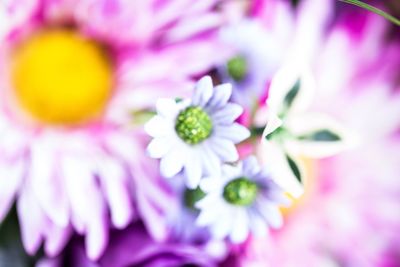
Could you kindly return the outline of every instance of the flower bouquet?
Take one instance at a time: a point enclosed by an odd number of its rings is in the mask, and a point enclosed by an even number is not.
[[[399,231],[400,227],[400,97],[399,6],[397,1],[267,0],[3,0],[0,7],[0,267],[177,267],[181,266],[340,267],[400,267]]]

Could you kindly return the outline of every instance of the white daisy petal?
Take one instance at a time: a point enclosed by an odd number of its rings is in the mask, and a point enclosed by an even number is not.
[[[219,188],[223,187],[222,180],[220,177],[216,176],[209,176],[211,177],[206,177],[202,179],[200,183],[200,187],[202,190],[203,191],[207,193],[210,192],[218,190],[218,188]]]
[[[173,124],[164,118],[158,115],[157,115],[152,118],[144,125],[144,129],[146,133],[153,137],[161,137],[165,136],[169,134],[173,131]]]
[[[230,125],[216,125],[215,128],[215,135],[219,137],[228,139],[235,143],[236,144],[246,139],[250,136],[250,131],[245,127],[237,123],[234,123]]]
[[[219,176],[221,171],[221,162],[217,155],[214,152],[211,147],[207,144],[203,144],[200,148],[201,152],[200,155],[203,167],[205,171],[208,175]]]
[[[155,137],[150,143],[147,148],[148,155],[152,158],[161,158],[166,155],[175,144],[173,138],[165,137]]]
[[[247,238],[249,233],[249,218],[248,218],[246,210],[238,208],[236,208],[235,215],[233,219],[232,228],[232,230],[230,234],[230,238],[233,243],[240,243],[244,242]]]
[[[229,235],[229,234],[232,230],[234,223],[231,218],[232,218],[232,211],[231,213],[232,208],[230,207],[224,207],[226,208],[219,209],[219,214],[218,218],[212,228],[212,230],[214,237],[218,239],[222,239]]]
[[[241,162],[239,162],[237,166],[233,166],[228,164],[223,165],[221,169],[222,169],[223,174],[223,178],[221,179],[229,181],[230,180],[238,177],[241,176],[242,171]]]
[[[232,92],[232,85],[230,84],[223,84],[216,86],[214,89],[214,94],[210,100],[207,105],[207,109],[211,111],[217,110],[227,104],[228,101],[231,96]]]
[[[252,177],[254,176],[261,171],[261,169],[258,164],[257,159],[255,156],[249,156],[249,157],[243,160],[243,174],[247,177]]]
[[[214,222],[218,218],[219,214],[216,210],[217,209],[208,209],[200,213],[196,220],[196,225],[200,227],[203,227],[208,225]]]
[[[279,228],[281,227],[283,223],[283,219],[281,215],[278,207],[267,202],[262,202],[257,205],[258,208],[264,218],[272,228]]]
[[[214,123],[219,124],[225,125],[229,125],[233,123],[243,112],[243,108],[239,105],[231,103],[228,103],[225,107],[219,110],[212,114],[211,115]]]
[[[179,108],[174,99],[165,98],[161,98],[157,100],[156,104],[156,108],[158,115],[168,118],[175,118],[179,112]]]
[[[233,162],[238,160],[239,156],[239,155],[235,146],[232,141],[216,137],[213,137],[213,138],[209,140],[211,147],[216,154],[220,157],[223,162]]]
[[[268,199],[276,203],[282,205],[280,206],[284,206],[289,207],[292,202],[284,193],[283,195],[283,191],[279,190],[281,191],[276,191],[272,192],[268,195]]]
[[[174,176],[179,173],[182,169],[184,165],[185,161],[185,157],[186,157],[184,149],[178,149],[176,148],[171,150],[161,159],[160,166],[160,171],[163,176],[167,178],[170,178]]]
[[[202,210],[196,220],[196,225],[201,226],[205,226],[218,220],[218,219],[220,215],[220,211],[224,208],[225,208],[223,202],[220,200],[219,195],[213,194],[205,197],[201,200],[196,203],[196,207],[201,208],[202,208]],[[209,208],[209,207],[213,207],[214,208]]]
[[[186,185],[190,188],[192,189],[196,188],[199,184],[203,174],[202,171],[201,161],[200,160],[196,154],[192,152],[192,153],[193,154],[185,156],[187,157],[185,164]]]
[[[258,214],[252,211],[249,212],[250,222],[251,222],[250,225],[251,230],[257,237],[261,237],[265,236],[268,232],[268,228],[265,222],[262,217]]]
[[[214,192],[209,192],[209,194],[206,194],[206,196],[200,200],[196,202],[195,206],[201,209],[214,206],[215,205],[221,205],[223,201],[222,199],[221,201],[220,193],[218,192],[212,191]],[[214,182],[212,179],[208,181],[210,182]],[[210,184],[209,182],[208,184]],[[202,181],[203,183],[203,180]]]
[[[207,76],[205,76],[197,82],[194,94],[192,98],[192,105],[197,106],[204,107],[210,99],[213,93],[213,86],[211,77]]]

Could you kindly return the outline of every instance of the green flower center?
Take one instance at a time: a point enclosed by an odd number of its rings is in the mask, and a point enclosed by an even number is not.
[[[209,116],[202,108],[194,106],[190,106],[179,113],[176,120],[175,129],[179,137],[184,141],[189,144],[194,145],[199,143],[203,141],[209,137],[212,132],[213,127],[212,122]]]
[[[242,56],[238,55],[230,59],[227,63],[227,69],[228,73],[234,80],[238,82],[243,80],[245,77],[247,73],[247,64],[246,59]]]
[[[183,196],[184,200],[184,203],[186,207],[193,210],[197,210],[195,206],[196,203],[203,198],[204,198],[205,194],[200,188],[200,187],[195,188],[197,189],[186,189]]]
[[[247,206],[253,203],[256,197],[258,192],[258,188],[257,184],[251,181],[245,177],[240,177],[231,181],[224,186],[223,196],[226,201],[232,204],[242,206]]]

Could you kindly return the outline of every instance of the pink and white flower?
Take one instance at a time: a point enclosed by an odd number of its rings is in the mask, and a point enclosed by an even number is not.
[[[16,0],[6,2],[0,8],[0,83],[1,87],[0,120],[0,219],[4,218],[12,203],[16,200],[24,246],[30,254],[36,253],[43,241],[46,254],[57,255],[68,239],[72,229],[86,236],[87,255],[92,259],[98,259],[107,244],[109,227],[123,228],[140,215],[153,237],[160,240],[166,237],[166,230],[160,220],[170,196],[160,183],[154,162],[144,156],[144,146],[147,139],[139,128],[131,123],[135,118],[132,114],[136,111],[148,108],[154,102],[155,96],[174,96],[192,85],[191,77],[202,73],[221,60],[223,53],[216,57],[214,53],[220,46],[216,39],[215,30],[222,22],[220,15],[212,9],[217,1],[202,1],[195,4],[191,1],[131,1],[115,0],[93,1],[55,0],[49,1],[35,0],[30,1]]]
[[[252,240],[246,254],[242,254],[241,264],[252,266],[310,266],[395,266],[398,261],[392,253],[397,250],[393,246],[398,243],[399,211],[399,141],[398,137],[400,104],[397,85],[399,57],[399,44],[384,39],[390,24],[378,16],[356,9],[342,15],[334,23],[309,58],[316,83],[316,97],[310,106],[310,110],[327,113],[341,120],[344,125],[351,126],[361,138],[358,147],[330,158],[312,163],[316,170],[316,174],[303,199],[286,217],[285,226],[268,240],[262,239]]]

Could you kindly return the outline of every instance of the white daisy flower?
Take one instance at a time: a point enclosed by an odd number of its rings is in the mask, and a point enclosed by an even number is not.
[[[242,21],[226,27],[221,30],[220,37],[222,42],[230,46],[234,51],[234,55],[222,66],[218,68],[220,74],[223,81],[233,84],[234,88],[233,97],[236,102],[246,106],[250,106],[265,93],[268,79],[269,81],[277,69],[284,53],[285,44],[287,40],[267,29],[258,20],[242,20]]]
[[[228,237],[233,243],[240,243],[246,240],[250,232],[257,236],[267,235],[268,227],[279,228],[283,222],[279,206],[289,204],[289,200],[285,197],[284,192],[270,177],[268,171],[260,168],[255,157],[251,156],[234,166],[225,164],[222,168],[222,176],[217,178],[214,176],[202,179],[200,187],[207,195],[196,203],[196,207],[200,209],[200,214],[196,222],[198,226],[208,226],[211,232],[215,238],[223,238]]]
[[[259,153],[263,163],[270,167],[271,174],[278,184],[294,197],[298,197],[302,195],[304,191],[305,176],[301,158],[321,158],[331,156],[355,144],[355,136],[328,115],[316,112],[308,112],[307,109],[310,105],[314,95],[315,85],[312,75],[306,68],[301,68],[293,64],[292,66],[282,68],[276,75],[272,81],[267,102],[267,122],[262,139],[262,146],[259,147]]]
[[[241,114],[243,110],[239,105],[228,102],[232,92],[231,84],[218,85],[214,88],[210,77],[206,76],[197,83],[192,99],[177,101],[173,99],[158,99],[157,104],[157,115],[150,120],[145,126],[146,132],[154,138],[146,149],[151,157],[161,159],[160,168],[161,174],[167,178],[175,176],[183,169],[186,179],[186,183],[189,188],[196,188],[202,177],[208,174],[220,172],[221,163],[238,161],[238,154],[235,145],[250,136],[250,132],[243,126],[234,122]]]
[[[184,179],[170,179],[170,183],[173,189],[176,202],[177,205],[170,209],[168,220],[168,224],[170,227],[170,231],[169,240],[173,242],[179,242],[185,244],[194,244],[198,247],[200,247],[209,254],[209,255],[218,260],[224,260],[229,250],[228,244],[223,240],[217,239],[213,239],[211,234],[206,227],[198,227],[195,223],[199,213],[199,211],[194,205],[205,196],[205,193],[198,187],[194,189],[190,189],[185,186]]]

